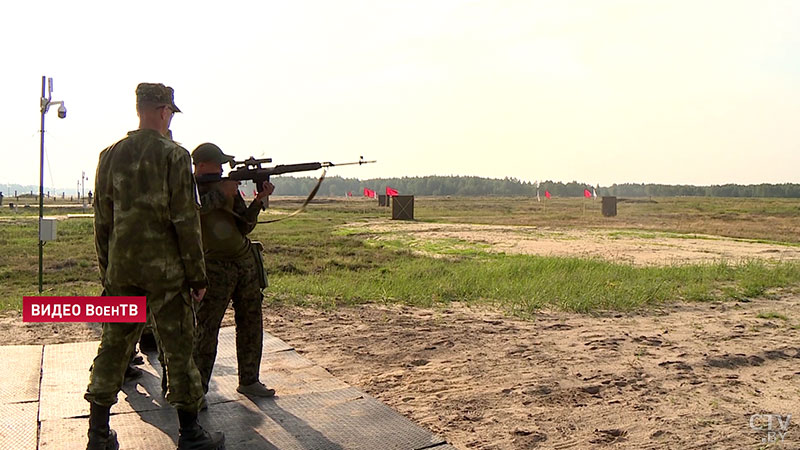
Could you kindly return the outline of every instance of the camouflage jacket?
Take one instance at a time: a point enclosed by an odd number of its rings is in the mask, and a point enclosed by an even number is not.
[[[180,288],[187,282],[192,288],[199,289],[207,285],[203,255],[197,191],[191,168],[191,159],[187,150],[154,130],[144,129],[129,132],[127,137],[101,152],[97,169],[95,189],[95,242],[103,286],[134,286],[151,290],[167,290]]]
[[[199,186],[201,204],[201,220],[203,232],[203,243],[206,258],[210,260],[230,261],[243,257],[250,252],[250,240],[246,237],[256,226],[258,216],[261,210],[261,201],[253,201],[248,207],[239,193],[234,194],[233,198],[227,198],[220,189],[221,182],[203,183]]]

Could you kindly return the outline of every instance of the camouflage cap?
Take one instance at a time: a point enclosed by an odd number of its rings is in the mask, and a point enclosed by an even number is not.
[[[223,153],[221,149],[216,145],[212,143],[202,143],[191,154],[194,164],[202,162],[213,162],[221,164],[227,163],[234,161],[234,157]]]
[[[137,104],[148,103],[159,105],[168,105],[176,112],[182,112],[174,103],[174,89],[165,85],[160,83],[141,83],[136,87]]]

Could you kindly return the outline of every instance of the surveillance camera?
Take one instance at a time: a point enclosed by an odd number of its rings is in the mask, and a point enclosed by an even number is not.
[[[57,111],[58,113],[58,117],[63,119],[64,118],[65,118],[67,114],[67,110],[63,103],[59,106],[59,107]]]

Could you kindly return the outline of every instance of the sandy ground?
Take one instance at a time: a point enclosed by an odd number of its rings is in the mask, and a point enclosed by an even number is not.
[[[431,309],[367,304],[328,311],[275,305],[265,306],[265,330],[281,338],[344,381],[361,388],[462,449],[589,449],[593,448],[674,449],[800,448],[800,430],[791,420],[782,446],[766,446],[768,421],[762,414],[791,415],[800,422],[800,294],[786,292],[746,302],[706,303],[680,303],[638,313],[585,315],[542,310],[531,320],[512,319],[486,306],[449,305]],[[489,251],[598,257],[640,264],[675,263],[744,258],[799,259],[800,248],[709,237],[689,240],[661,233],[617,233],[609,231],[572,231],[516,227],[387,222],[366,225],[373,238],[456,239],[484,245]],[[97,340],[99,327],[89,324],[24,324],[16,312],[0,316],[0,342],[6,345]],[[772,430],[780,432],[780,423],[773,417]],[[231,310],[224,324],[233,324]]]
[[[679,304],[640,314],[610,314],[593,316],[543,311],[530,321],[510,318],[488,308],[454,304],[437,309],[368,305],[327,311],[274,305],[265,307],[265,327],[341,379],[377,397],[412,420],[443,436],[458,448],[501,449],[551,448],[702,449],[760,448],[768,432],[750,428],[752,414],[800,415],[800,296],[788,295],[775,299],[760,299],[745,303]],[[23,324],[17,314],[0,317],[0,340],[6,344],[54,343],[97,339],[97,327],[84,324]],[[782,448],[800,448],[800,430],[791,422]],[[778,311],[786,318],[758,319],[758,314]],[[766,419],[757,416],[753,425],[767,428]],[[225,323],[232,324],[230,311]]]
[[[532,321],[513,320],[487,309],[456,305],[440,310],[374,306],[345,309],[324,313],[299,309],[278,310],[268,318],[268,328],[345,381],[361,387],[415,421],[446,437],[457,448],[505,449],[530,448],[673,448],[758,448],[767,434],[750,429],[749,418],[756,413],[800,414],[800,332],[790,326],[800,321],[800,297],[790,296],[782,299],[720,304],[682,304],[641,315],[610,315],[594,317],[556,312],[542,312]],[[800,448],[800,432],[792,425],[787,433],[787,448]],[[759,319],[758,314],[778,310],[789,319]]]
[[[374,239],[397,239],[402,236],[423,241],[454,239],[483,246],[487,251],[521,254],[533,254],[547,256],[564,256],[598,258],[641,265],[664,265],[706,262],[722,260],[735,261],[754,259],[781,260],[800,260],[800,246],[783,245],[704,235],[679,235],[665,232],[573,229],[557,229],[523,226],[431,223],[401,221],[352,224],[346,227],[372,233]]]

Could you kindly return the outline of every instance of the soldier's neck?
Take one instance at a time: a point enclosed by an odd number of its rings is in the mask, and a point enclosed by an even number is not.
[[[168,127],[164,124],[156,123],[144,120],[140,120],[139,129],[141,130],[148,129],[153,130],[159,133],[163,136],[168,136]]]

